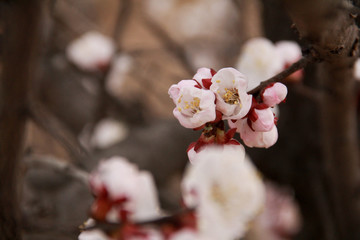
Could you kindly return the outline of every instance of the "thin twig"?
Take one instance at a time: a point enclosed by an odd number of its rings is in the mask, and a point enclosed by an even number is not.
[[[179,217],[185,214],[190,213],[195,210],[192,208],[183,208],[185,209],[181,209],[174,213],[170,215],[160,217],[144,221],[140,221],[132,223],[135,225],[142,226],[154,225],[171,224],[175,224],[175,225],[179,223]],[[107,232],[109,231],[113,231],[117,229],[123,225],[124,224],[120,222],[118,223],[113,223],[100,221],[96,221],[96,224],[93,224],[89,226],[80,226],[81,230],[85,231],[94,229],[98,228]]]
[[[302,58],[293,64],[288,68],[276,75],[264,81],[259,85],[255,88],[249,91],[248,94],[254,94],[258,92],[259,92],[266,87],[271,83],[278,82],[283,82],[288,76],[297,71],[305,67],[309,62],[313,61],[313,57],[310,55],[309,55],[302,57]]]
[[[86,149],[82,146],[77,137],[73,135],[66,125],[62,123],[59,119],[50,112],[40,103],[33,99],[32,99],[28,105],[28,109],[29,115],[34,122],[57,140],[67,151],[73,159],[75,164],[80,167],[84,167],[83,166],[84,161],[90,157]]]
[[[78,180],[88,186],[88,183],[89,173],[64,160],[59,159],[53,156],[47,155],[31,155],[26,157],[25,157],[24,161],[26,165],[30,167],[35,166],[44,166],[54,170],[62,174],[65,174],[74,178]]]

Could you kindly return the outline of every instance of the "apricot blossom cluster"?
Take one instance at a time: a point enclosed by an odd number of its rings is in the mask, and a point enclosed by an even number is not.
[[[278,135],[276,125],[276,119],[271,109],[284,100],[287,94],[287,89],[285,85],[281,83],[276,83],[270,85],[255,96],[247,93],[248,81],[246,77],[234,68],[224,68],[216,72],[215,70],[207,68],[200,68],[194,76],[192,80],[183,80],[178,83],[171,86],[169,90],[169,94],[176,106],[173,112],[174,116],[178,119],[181,125],[187,128],[202,129],[207,133],[202,135],[197,143],[192,145],[189,150],[193,147],[196,152],[202,145],[216,143],[220,144],[235,143],[232,138],[235,131],[239,132],[241,138],[248,147],[263,147],[267,148],[273,145],[277,141]],[[223,120],[228,120],[231,130],[223,136],[219,136],[219,134],[209,134],[209,131],[213,130],[215,125],[219,124]]]

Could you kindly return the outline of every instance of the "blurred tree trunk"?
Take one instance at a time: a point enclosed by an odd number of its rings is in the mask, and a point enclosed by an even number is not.
[[[15,0],[2,3],[1,8],[1,13],[4,25],[4,34],[2,46],[3,58],[2,57],[3,68],[0,83],[0,190],[0,240],[11,239],[21,239],[21,229],[19,221],[19,211],[17,195],[18,183],[17,185],[18,169],[18,163],[21,156],[25,125],[27,114],[26,107],[31,81],[34,75],[34,61],[37,39],[39,35],[38,26],[40,15],[40,0]]]
[[[284,0],[286,6],[302,38],[310,42],[315,51],[323,61],[317,68],[319,85],[321,90],[320,113],[320,122],[322,133],[323,159],[321,167],[324,174],[322,181],[325,188],[325,198],[328,202],[326,210],[331,217],[330,221],[322,222],[330,225],[323,228],[331,232],[324,233],[323,239],[360,239],[360,200],[359,193],[360,173],[358,153],[356,114],[356,100],[354,90],[353,64],[358,54],[358,29],[353,18],[345,4],[347,2],[340,0]]]

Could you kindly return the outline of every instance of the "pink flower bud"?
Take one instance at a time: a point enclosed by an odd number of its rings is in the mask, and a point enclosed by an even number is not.
[[[266,88],[262,95],[263,102],[269,106],[270,107],[272,107],[280,103],[285,100],[287,93],[287,88],[284,84],[280,83],[275,83],[273,86]]]
[[[253,131],[250,127],[247,122],[247,119],[242,119],[240,120],[239,120],[234,123],[230,121],[229,122],[230,127],[236,127],[238,132],[240,133],[240,136],[244,143],[249,147],[268,148],[275,144],[278,138],[278,134],[276,126],[274,125],[270,131],[264,132],[259,132]]]
[[[265,108],[267,109],[254,109],[253,114],[257,116],[257,117],[256,121],[252,122],[251,120],[251,126],[254,131],[259,132],[265,132],[269,131],[273,128],[274,124],[274,115],[270,108]]]

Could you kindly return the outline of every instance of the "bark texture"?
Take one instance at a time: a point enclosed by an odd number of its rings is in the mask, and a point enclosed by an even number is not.
[[[4,25],[4,34],[2,47],[3,57],[2,59],[3,65],[2,75],[0,81],[0,184],[0,240],[10,239],[14,240],[21,239],[21,229],[19,221],[19,217],[17,193],[17,181],[18,163],[21,156],[22,148],[22,144],[27,113],[26,112],[26,107],[29,90],[34,70],[33,66],[37,39],[39,35],[38,30],[40,7],[40,0],[14,0],[2,4],[1,9]]]
[[[337,0],[286,0],[286,6],[302,38],[310,43],[323,62],[317,66],[317,73],[318,84],[321,90],[320,108],[320,124],[322,133],[323,160],[321,166],[323,174],[321,181],[325,191],[326,209],[331,219],[327,219],[322,223],[329,225],[323,227],[328,232],[323,234],[325,239],[360,239],[360,221],[359,188],[360,172],[358,154],[357,130],[353,72],[353,64],[358,53],[358,29],[345,1]]]

